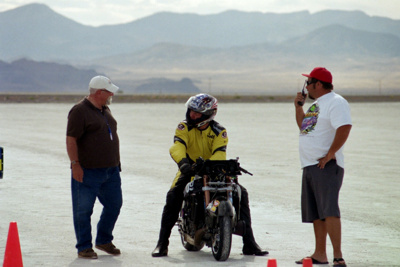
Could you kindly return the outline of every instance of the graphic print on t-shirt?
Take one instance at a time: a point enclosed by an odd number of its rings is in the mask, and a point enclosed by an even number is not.
[[[319,110],[320,112],[319,107],[317,103],[315,103],[309,108],[302,122],[301,130],[301,134],[307,134],[314,130],[318,120]]]

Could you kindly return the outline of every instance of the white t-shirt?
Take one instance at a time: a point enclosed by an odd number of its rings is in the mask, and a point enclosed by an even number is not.
[[[299,142],[299,149],[301,165],[302,168],[313,165],[318,164],[318,159],[323,158],[327,154],[336,134],[336,129],[344,125],[352,125],[351,119],[349,103],[341,96],[333,92],[331,92],[318,98],[310,107],[306,113],[301,126]],[[337,164],[343,168],[344,168],[344,163],[343,146],[335,153]]]

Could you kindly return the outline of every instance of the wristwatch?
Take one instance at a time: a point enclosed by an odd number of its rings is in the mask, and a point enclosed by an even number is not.
[[[71,160],[71,165],[74,165],[78,163],[80,161],[74,160],[72,162]]]

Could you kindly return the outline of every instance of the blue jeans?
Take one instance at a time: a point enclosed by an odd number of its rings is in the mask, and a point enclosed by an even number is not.
[[[112,232],[119,215],[122,204],[122,196],[120,170],[118,166],[117,167],[89,169],[83,169],[84,173],[83,182],[81,183],[72,178],[71,187],[74,225],[77,242],[76,247],[79,252],[88,248],[92,248],[91,221],[91,216],[93,212],[93,208],[97,197],[103,206],[103,209],[97,227],[96,245],[100,245],[110,243],[113,239]]]

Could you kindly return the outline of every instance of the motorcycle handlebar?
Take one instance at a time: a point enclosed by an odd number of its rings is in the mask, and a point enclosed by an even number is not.
[[[204,159],[200,157],[195,161],[197,162],[192,165],[192,167],[196,174],[211,174],[211,172],[227,173],[227,175],[240,175],[243,173],[242,172],[250,175],[253,176],[253,174],[248,171],[240,166],[240,163],[238,162],[238,158],[234,160],[217,160],[213,161],[209,160],[204,160]]]
[[[245,173],[251,175],[249,176],[253,176],[253,174],[244,169],[240,167],[239,166],[239,170]]]

